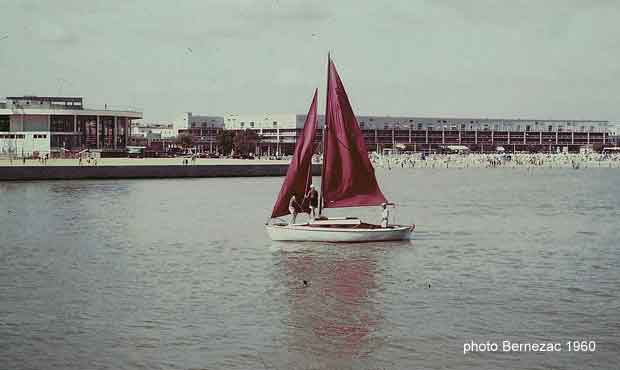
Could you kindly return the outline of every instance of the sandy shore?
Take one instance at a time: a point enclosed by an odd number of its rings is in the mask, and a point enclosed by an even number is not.
[[[603,156],[599,154],[514,154],[510,155],[482,154],[454,155],[429,155],[423,160],[419,154],[401,155],[384,156],[370,155],[374,167],[387,169],[410,168],[548,168],[570,168],[574,169],[587,168],[620,168],[620,156]],[[126,158],[99,158],[96,162],[83,160],[80,166],[176,166],[183,165],[184,158],[146,158],[142,159]],[[189,161],[189,166],[222,165],[280,165],[289,163],[289,159],[273,160],[213,159],[203,159],[197,158],[195,162]],[[79,166],[80,162],[76,159],[51,159],[44,163],[39,160],[19,160],[0,159],[0,167],[7,166]]]
[[[372,156],[373,165],[377,168],[393,169],[402,168],[569,168],[573,169],[590,168],[620,168],[620,156],[605,156],[598,154],[517,154],[507,155],[485,154],[470,154],[466,155],[431,155],[423,159],[418,155],[386,156]]]

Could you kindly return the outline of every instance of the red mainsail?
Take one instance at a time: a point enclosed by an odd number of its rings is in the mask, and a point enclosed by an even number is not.
[[[303,131],[297,141],[293,157],[287,171],[287,174],[271,214],[272,218],[283,216],[290,213],[288,207],[290,199],[294,194],[298,204],[297,210],[306,212],[310,210],[308,202],[302,203],[312,181],[311,166],[313,151],[313,146],[316,132],[317,116],[317,91],[315,90],[314,96],[305,122]]]
[[[379,205],[387,201],[379,187],[368,154],[362,133],[351,107],[343,85],[332,60],[328,57],[328,79],[325,124],[324,152],[322,185],[323,207],[329,208]]]

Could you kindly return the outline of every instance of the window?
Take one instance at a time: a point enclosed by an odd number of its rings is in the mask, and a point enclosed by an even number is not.
[[[389,129],[388,124],[384,124],[384,129],[388,129],[388,127]]]
[[[273,121],[273,126],[276,127],[277,125],[277,121]]]
[[[254,124],[254,122],[250,122],[250,127],[254,127],[255,122]]]
[[[414,121],[411,119],[408,121],[411,123]]]
[[[466,129],[466,125],[465,124],[461,124],[460,128],[462,129],[460,130],[465,130]]]
[[[548,130],[549,132],[553,131],[553,126],[551,125],[548,126]]]
[[[241,123],[240,121],[240,127],[244,127],[245,122],[244,124],[243,120]]]
[[[423,125],[420,123],[418,123],[417,128],[418,130],[422,130],[423,129]]]
[[[526,126],[526,131],[530,132],[529,131],[531,130],[531,126],[529,125]]]

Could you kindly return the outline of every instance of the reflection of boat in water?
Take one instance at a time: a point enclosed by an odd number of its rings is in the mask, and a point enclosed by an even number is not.
[[[324,208],[336,208],[387,205],[388,201],[379,188],[360,128],[351,108],[346,92],[331,58],[329,57],[325,123],[323,138],[323,161],[321,177],[321,196],[318,204],[319,217],[306,223],[288,224],[283,222],[267,223],[266,228],[271,239],[277,241],[363,242],[398,240],[409,240],[415,225],[389,225],[386,220],[384,225],[367,223],[356,217],[329,218],[322,215]],[[290,214],[289,202],[293,197],[304,200],[295,206],[298,212],[308,211],[309,207],[306,198],[312,182],[311,165],[317,122],[316,106],[317,102],[316,91],[305,122],[303,131],[298,139],[293,158],[271,215],[271,219]]]
[[[379,332],[383,317],[383,307],[376,295],[379,290],[377,283],[377,249],[361,247],[344,251],[340,248],[333,248],[317,252],[315,248],[306,248],[292,252],[283,252],[281,265],[283,276],[288,282],[287,348],[285,351],[288,364],[280,364],[280,368],[291,368],[290,364],[320,364],[322,368],[342,368],[351,366],[351,361],[365,356],[374,349],[376,345],[386,339]],[[306,287],[302,286],[301,279],[307,279],[310,284]]]

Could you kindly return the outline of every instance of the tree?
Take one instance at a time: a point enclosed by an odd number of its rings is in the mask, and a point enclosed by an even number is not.
[[[233,145],[235,152],[243,155],[247,155],[250,153],[254,153],[256,149],[256,146],[259,140],[257,133],[253,130],[244,130],[240,131],[237,131],[234,136]]]
[[[218,147],[222,154],[226,155],[230,153],[233,148],[234,132],[225,130],[220,130],[217,134],[216,142]]]
[[[190,149],[193,145],[193,138],[191,135],[183,133],[184,134],[179,134],[176,139],[176,144],[180,146],[185,149]]]

